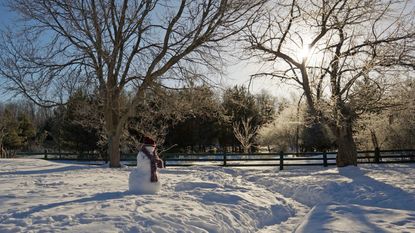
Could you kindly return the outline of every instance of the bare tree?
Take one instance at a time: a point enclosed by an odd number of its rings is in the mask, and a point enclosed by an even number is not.
[[[414,10],[409,1],[393,0],[384,1],[374,0],[284,0],[268,4],[264,11],[246,33],[247,51],[253,56],[268,64],[258,76],[266,76],[275,77],[296,85],[302,89],[310,112],[316,122],[327,124],[335,135],[338,148],[337,166],[357,165],[357,155],[355,143],[353,137],[353,123],[359,114],[380,107],[376,104],[388,96],[388,85],[396,82],[403,71],[413,70],[407,75],[412,75],[415,66],[414,49],[415,32],[414,27]],[[370,98],[361,99],[367,94],[362,88],[355,88],[359,82],[376,88],[377,93]]]
[[[183,0],[179,1],[157,0],[125,0],[121,1],[109,0],[16,0],[8,2],[10,8],[19,14],[24,22],[3,35],[0,63],[0,74],[8,80],[7,85],[11,91],[18,91],[39,105],[52,105],[56,102],[50,98],[52,93],[60,101],[65,100],[67,94],[80,87],[88,86],[92,84],[98,87],[104,105],[105,128],[107,136],[111,167],[120,167],[119,145],[122,129],[129,116],[133,114],[146,89],[156,82],[168,78],[177,79],[182,72],[193,71],[189,68],[197,64],[214,68],[215,63],[220,60],[220,52],[223,47],[218,43],[238,33],[247,23],[248,12],[254,11],[261,5],[261,1],[241,0]],[[124,108],[120,103],[121,94],[126,90],[132,90],[135,94]]]
[[[243,119],[242,118],[241,122],[234,122],[233,125],[233,131],[236,138],[241,144],[244,149],[244,153],[249,153],[250,149],[253,144],[253,140],[256,135],[257,132],[259,127],[258,125],[254,125],[252,121],[254,119],[251,117],[247,117]]]
[[[178,98],[179,92],[175,90],[166,90],[159,86],[153,85],[145,94],[145,99],[137,107],[135,116],[130,118],[127,124],[128,128],[128,133],[125,137],[134,143],[128,147],[135,148],[139,145],[139,140],[144,136],[149,136],[155,140],[158,145],[162,145],[164,142],[169,128],[184,120],[185,116],[184,115],[191,110],[185,103]]]

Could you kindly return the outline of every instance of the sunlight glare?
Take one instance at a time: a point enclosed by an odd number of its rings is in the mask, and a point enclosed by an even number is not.
[[[298,51],[298,56],[301,60],[306,59],[309,57],[310,53],[310,49],[308,45],[306,45]]]

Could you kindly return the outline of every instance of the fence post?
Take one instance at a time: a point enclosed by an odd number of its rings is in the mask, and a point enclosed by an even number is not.
[[[46,148],[44,151],[44,159],[47,160],[48,158],[48,152]]]
[[[323,166],[326,167],[328,166],[327,159],[327,154],[325,150],[323,152]]]
[[[283,157],[284,155],[283,151],[280,151],[280,155],[279,166],[279,170],[283,170],[283,165],[284,161],[283,163],[284,159]]]
[[[165,157],[163,156],[164,157],[162,161],[163,161],[163,166],[165,169],[167,164],[166,161],[168,157],[167,154]]]
[[[227,166],[227,157],[226,150],[224,150],[223,155],[223,166]]]
[[[379,163],[380,161],[380,151],[379,147],[376,147],[375,150],[375,163]]]

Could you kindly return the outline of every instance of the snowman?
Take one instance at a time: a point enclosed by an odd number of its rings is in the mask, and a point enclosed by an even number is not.
[[[143,144],[137,156],[137,165],[131,172],[129,176],[129,191],[136,194],[155,194],[160,191],[161,185],[160,181],[158,177],[159,176],[157,168],[162,168],[163,166],[162,160],[158,156],[156,150],[156,145],[153,139],[145,136]]]

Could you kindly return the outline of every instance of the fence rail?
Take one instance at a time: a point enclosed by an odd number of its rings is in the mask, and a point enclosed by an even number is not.
[[[295,166],[323,166],[325,167],[336,164],[336,160],[337,152],[316,152],[294,153],[255,153],[249,154],[227,153],[205,154],[163,153],[163,158],[165,166],[192,166],[196,165],[231,166],[245,167],[262,166],[271,166],[278,167],[282,171],[284,167]],[[415,150],[411,149],[405,150],[381,150],[377,149],[373,151],[359,151],[357,158],[358,164],[373,163],[408,163],[415,162]],[[50,160],[67,160],[90,161],[104,161],[103,157],[98,154],[85,154],[50,152],[20,152],[16,153],[16,157],[31,157],[42,158]],[[136,158],[136,154],[121,154],[121,160],[126,162],[130,165],[135,165]]]

